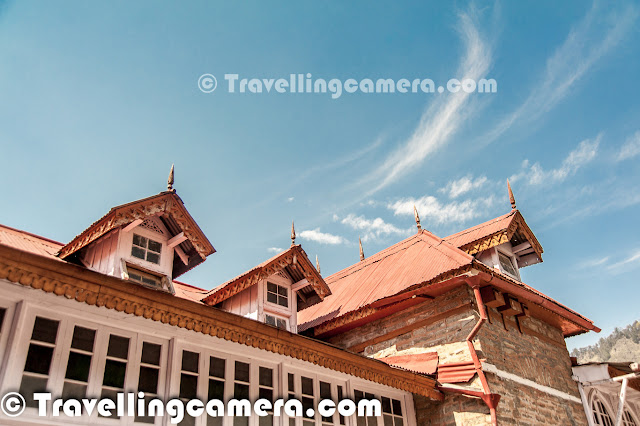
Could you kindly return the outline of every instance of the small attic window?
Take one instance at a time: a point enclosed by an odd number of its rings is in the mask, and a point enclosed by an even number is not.
[[[288,323],[287,319],[281,318],[273,315],[267,314],[265,316],[265,323],[269,325],[275,326],[277,328],[285,330],[288,330]]]
[[[270,303],[276,304],[280,306],[287,307],[289,306],[288,301],[288,290],[286,287],[282,286],[269,282],[267,284],[267,301]]]
[[[161,277],[143,271],[132,267],[128,265],[127,270],[130,280],[136,281],[143,284],[154,287],[162,287],[161,282]]]
[[[155,264],[160,264],[160,256],[162,244],[158,242],[148,238],[141,236],[137,234],[133,234],[133,240],[131,254],[134,257],[148,261]]]
[[[498,255],[500,264],[502,270],[508,274],[516,278],[518,278],[518,273],[513,263],[511,258],[503,253],[498,251]]]

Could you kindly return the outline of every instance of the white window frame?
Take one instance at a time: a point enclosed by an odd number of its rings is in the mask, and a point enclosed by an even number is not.
[[[86,396],[100,398],[110,333],[130,338],[124,388],[124,392],[137,392],[142,345],[144,341],[161,345],[161,364],[158,385],[158,394],[160,398],[165,398],[167,370],[168,340],[149,335],[121,329],[79,317],[62,314],[55,310],[26,304],[20,313],[20,330],[16,329],[13,333],[21,333],[23,336],[7,364],[7,373],[3,392],[19,389],[22,378],[30,341],[30,336],[37,316],[59,321],[58,332],[54,349],[47,387],[54,399],[61,397],[74,327],[79,326],[96,330],[93,353],[87,386]],[[96,411],[89,417],[69,418],[65,417],[65,422],[76,424],[84,424],[88,422],[109,425],[143,425],[147,423],[135,422],[133,417],[124,416],[119,419],[99,418]],[[37,414],[37,408],[28,407],[22,417],[31,417],[42,420]],[[53,421],[60,420],[52,417],[51,404],[46,419]],[[162,418],[156,418],[155,426],[163,424]]]
[[[501,271],[509,276],[518,280],[519,281],[521,280],[519,272],[519,268],[517,265],[517,261],[514,255],[508,253],[500,249],[496,249],[496,261],[498,266]],[[505,256],[510,262],[513,268],[516,273],[515,275],[509,272],[504,269],[500,260],[500,255]]]
[[[11,330],[12,330],[13,322],[16,309],[16,304],[11,301],[7,300],[0,300],[0,308],[5,309],[5,313],[3,321],[0,325],[0,372],[1,370],[1,366],[4,365],[4,357]]]
[[[274,398],[278,398],[280,394],[280,381],[281,369],[280,364],[262,360],[258,360],[239,355],[216,351],[200,345],[187,342],[181,339],[174,339],[173,343],[170,386],[168,393],[169,396],[177,398],[179,394],[182,356],[183,350],[199,353],[199,362],[196,398],[204,401],[208,401],[209,357],[215,357],[225,360],[224,397],[225,403],[234,397],[234,385],[235,363],[237,361],[246,363],[250,365],[250,378],[249,399],[253,402],[258,399],[259,391],[259,367],[265,367],[273,370],[273,382]],[[206,426],[207,418],[206,413],[195,421],[195,426]],[[223,426],[233,426],[233,418],[226,415],[223,419]],[[250,416],[249,421],[249,426],[258,426],[258,416]]]
[[[594,389],[591,393],[589,397],[589,413],[593,422],[596,424],[595,418],[596,414],[593,409],[593,405],[596,401],[596,400],[603,404],[608,415],[611,420],[611,424],[614,425],[615,423],[615,416],[616,412],[611,406],[606,396]],[[601,426],[607,426],[600,422],[598,424]]]

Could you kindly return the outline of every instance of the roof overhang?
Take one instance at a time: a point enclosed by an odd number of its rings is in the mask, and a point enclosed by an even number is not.
[[[331,293],[329,287],[313,265],[300,245],[293,245],[288,249],[237,277],[213,289],[202,300],[203,304],[216,305],[265,279],[270,276],[282,271],[289,275],[295,284],[302,284],[298,291],[299,298],[298,305],[298,311],[321,301]]]
[[[215,252],[214,248],[185,207],[179,196],[174,191],[166,191],[156,195],[112,208],[109,212],[60,249],[58,256],[63,259],[68,259],[80,250],[103,236],[114,229],[128,225],[135,221],[141,221],[149,217],[158,217],[173,236],[183,232],[187,239],[178,245],[185,254],[188,260],[186,264],[178,257],[174,257],[173,274],[174,279],[201,263],[211,254]]]
[[[436,382],[433,378],[392,367],[382,362],[346,351],[332,345],[272,327],[265,324],[189,300],[178,298],[169,294],[138,286],[132,287],[129,282],[89,270],[80,266],[45,257],[6,246],[0,244],[0,278],[18,285],[29,287],[87,304],[114,310],[226,340],[300,360],[366,380],[423,396],[438,401],[443,400],[443,394],[436,389]]]

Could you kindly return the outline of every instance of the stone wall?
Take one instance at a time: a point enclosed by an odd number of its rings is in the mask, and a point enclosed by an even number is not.
[[[436,298],[331,338],[330,342],[344,348],[354,348],[370,357],[379,358],[388,356],[437,351],[441,363],[470,361],[471,357],[465,339],[479,319],[472,289],[462,285]],[[577,385],[571,378],[571,363],[561,330],[534,318],[520,318],[520,329],[513,318],[506,317],[504,325],[496,309],[489,309],[490,321],[483,325],[474,342],[479,357],[499,369],[579,398]],[[502,395],[497,412],[500,425],[531,425],[540,424],[563,425],[581,425],[587,423],[581,404],[557,397],[516,382],[503,379],[491,373],[486,373],[491,392]],[[418,396],[414,397],[418,425],[490,425],[489,410],[482,400],[455,394],[447,394],[444,402],[435,403]],[[471,382],[459,384],[476,390],[482,390],[477,374]],[[439,320],[430,322],[435,316]]]

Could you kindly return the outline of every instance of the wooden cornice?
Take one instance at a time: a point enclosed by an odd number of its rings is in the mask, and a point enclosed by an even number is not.
[[[22,286],[29,287],[94,306],[110,309],[234,342],[308,362],[356,377],[437,400],[443,400],[443,394],[436,389],[435,379],[392,367],[379,361],[361,356],[313,339],[298,335],[208,306],[143,287],[114,277],[103,275],[75,265],[23,251],[0,244],[0,278]]]
[[[542,261],[543,248],[531,230],[526,223],[521,213],[517,209],[507,228],[481,238],[461,246],[460,249],[471,255],[473,255],[510,241],[516,231],[520,231],[530,243],[538,257]]]

